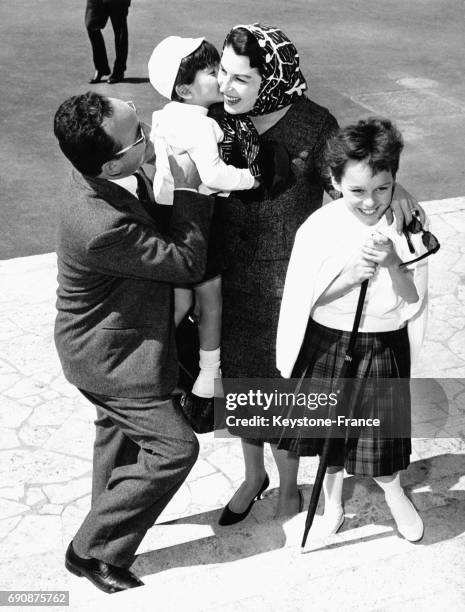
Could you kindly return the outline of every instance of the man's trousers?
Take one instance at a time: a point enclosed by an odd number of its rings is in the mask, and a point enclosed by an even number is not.
[[[164,399],[143,398],[133,399],[108,397],[81,391],[96,407],[97,413],[93,463],[92,507],[73,540],[73,546],[78,555],[92,557],[120,567],[127,567],[132,564],[135,553],[147,530],[151,527],[183,482],[197,459],[199,447],[195,435],[172,398]]]

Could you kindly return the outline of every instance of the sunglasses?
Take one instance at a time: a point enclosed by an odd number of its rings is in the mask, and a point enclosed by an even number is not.
[[[414,211],[414,216],[409,224],[403,228],[403,233],[406,238],[410,253],[415,254],[415,249],[410,238],[410,234],[422,233],[422,240],[423,244],[427,250],[424,254],[407,262],[399,263],[399,269],[417,262],[437,252],[440,248],[440,244],[438,240],[431,232],[424,230],[422,225],[418,217],[418,212]]]
[[[138,134],[135,142],[114,154],[114,158],[124,154],[133,148],[146,140],[146,137],[144,132],[140,121],[139,120],[138,130]],[[126,104],[133,110],[137,113],[137,109],[135,105],[132,101],[127,101]]]

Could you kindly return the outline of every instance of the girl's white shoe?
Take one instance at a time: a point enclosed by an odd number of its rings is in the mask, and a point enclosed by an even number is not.
[[[315,527],[315,535],[319,538],[323,539],[336,534],[344,523],[345,517],[342,506],[336,506],[325,510],[324,514],[323,514]]]
[[[407,540],[411,542],[417,542],[423,537],[424,531],[424,524],[419,514],[413,504],[402,489],[402,493],[394,498],[386,496],[386,501],[397,526],[399,533]]]

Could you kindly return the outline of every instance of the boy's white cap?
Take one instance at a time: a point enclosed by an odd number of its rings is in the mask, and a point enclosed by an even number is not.
[[[185,38],[177,36],[169,36],[160,42],[153,51],[148,64],[148,68],[149,78],[152,85],[160,94],[169,99],[171,99],[172,92],[181,61],[185,57],[194,52],[201,44],[205,40],[204,37],[200,38]]]

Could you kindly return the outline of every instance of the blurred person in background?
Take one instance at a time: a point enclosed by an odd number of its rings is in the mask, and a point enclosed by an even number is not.
[[[111,84],[123,81],[128,53],[128,37],[127,16],[131,0],[87,0],[85,19],[85,23],[92,47],[93,59],[95,70],[94,76],[88,81],[92,84],[101,82],[103,77],[109,75],[107,82]],[[112,72],[109,65],[104,39],[101,31],[106,25],[109,18],[114,32],[115,50],[115,59]]]

